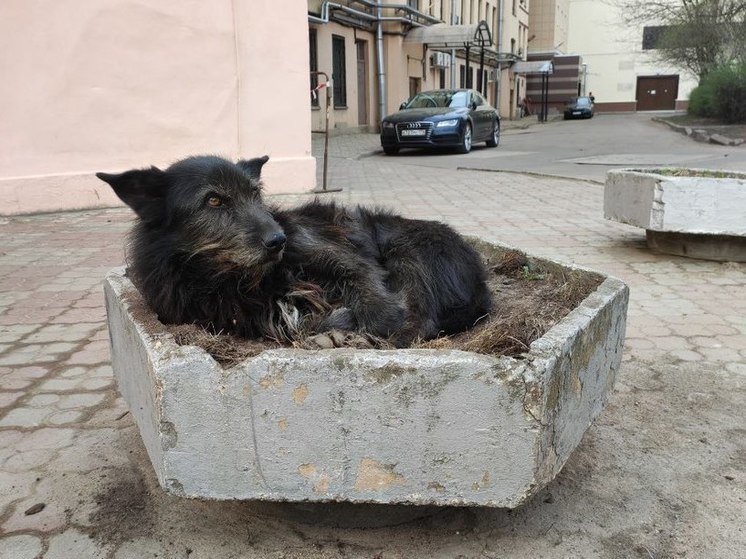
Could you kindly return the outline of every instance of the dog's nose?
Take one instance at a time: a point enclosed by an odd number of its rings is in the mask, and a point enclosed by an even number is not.
[[[286,242],[286,238],[285,234],[281,233],[272,233],[269,237],[264,239],[263,243],[266,248],[270,251],[274,252],[278,252],[284,247]]]

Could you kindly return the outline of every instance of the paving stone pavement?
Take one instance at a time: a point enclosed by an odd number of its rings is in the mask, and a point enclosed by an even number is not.
[[[642,231],[602,219],[602,185],[516,174],[432,169],[360,156],[377,147],[376,135],[333,137],[330,152],[330,185],[344,188],[341,193],[324,195],[344,203],[378,204],[413,217],[447,221],[463,233],[513,245],[529,252],[603,271],[626,281],[631,289],[625,360],[617,395],[557,482],[532,505],[519,512],[446,511],[424,522],[380,530],[336,529],[282,518],[257,505],[190,501],[162,495],[155,482],[134,424],[113,384],[101,281],[107,270],[124,262],[125,235],[131,224],[131,212],[126,208],[0,218],[0,559],[117,557],[378,557],[746,557],[746,424],[743,410],[746,375],[746,265],[702,261],[652,254],[646,247]],[[552,516],[553,495],[564,496],[563,513]],[[293,204],[310,196],[274,196],[276,203]],[[670,447],[647,430],[660,430],[679,446]],[[703,483],[674,485],[678,476]],[[589,513],[594,500],[605,503],[600,511]],[[680,448],[691,448],[691,458],[680,458]],[[314,137],[314,152],[318,157],[322,138]],[[700,423],[687,423],[690,414],[700,414]]]

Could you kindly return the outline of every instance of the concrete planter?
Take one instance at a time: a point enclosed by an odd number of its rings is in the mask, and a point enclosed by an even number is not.
[[[312,351],[288,349],[266,351],[226,370],[201,348],[177,345],[171,336],[133,313],[133,302],[141,296],[119,268],[106,277],[105,288],[114,370],[119,387],[133,414],[162,487],[172,494],[213,499],[253,499],[277,501],[332,501],[516,507],[554,478],[606,402],[620,366],[629,289],[617,279],[607,278],[579,306],[534,343],[522,359],[447,350],[371,350],[337,349]]]
[[[746,190],[746,174],[741,173],[689,170],[693,173],[707,173],[711,176],[671,176],[654,169],[646,170],[623,169],[608,171],[604,196],[604,214],[607,219],[645,228],[649,247],[656,251],[683,256],[722,261],[746,261]]]

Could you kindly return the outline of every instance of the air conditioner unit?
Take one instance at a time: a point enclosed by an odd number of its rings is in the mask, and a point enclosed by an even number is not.
[[[447,53],[441,52],[433,52],[430,57],[431,66],[439,68],[445,68],[451,66],[451,55]]]

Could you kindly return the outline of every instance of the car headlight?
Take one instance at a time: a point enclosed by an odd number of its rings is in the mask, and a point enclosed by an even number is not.
[[[394,128],[394,124],[393,122],[383,121],[382,123],[382,127],[385,128]]]
[[[436,125],[437,128],[448,127],[454,127],[458,125],[459,121],[459,119],[453,119],[449,120],[439,121]]]

